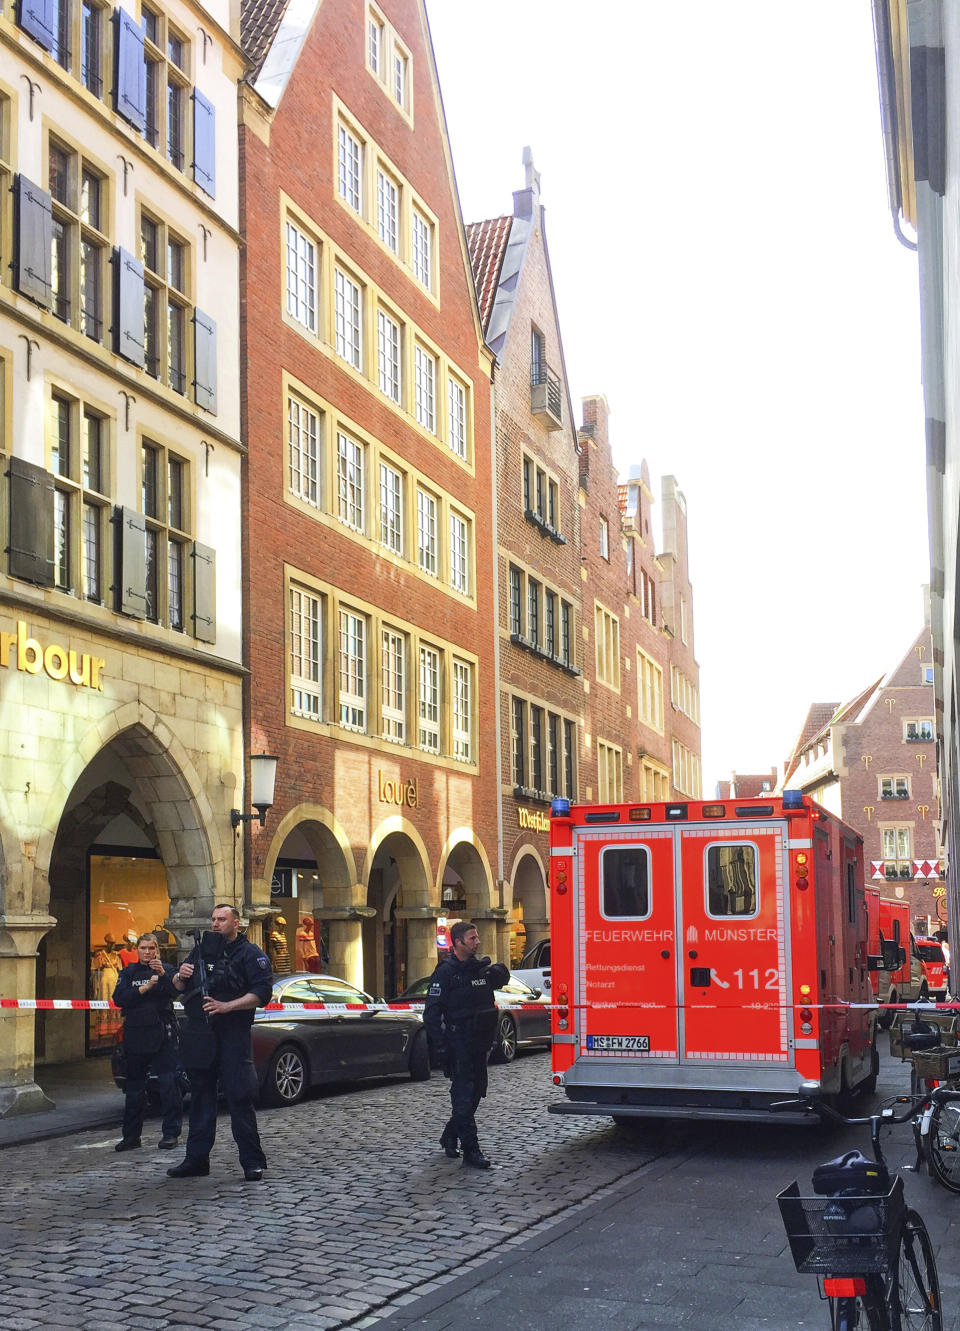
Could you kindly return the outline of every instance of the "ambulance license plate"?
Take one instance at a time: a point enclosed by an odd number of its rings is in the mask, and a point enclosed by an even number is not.
[[[626,1051],[649,1052],[649,1036],[643,1035],[587,1035],[587,1049],[600,1052],[609,1051]]]

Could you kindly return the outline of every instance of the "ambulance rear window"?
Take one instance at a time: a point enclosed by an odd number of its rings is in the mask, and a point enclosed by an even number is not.
[[[604,918],[646,918],[650,913],[650,896],[649,851],[644,847],[608,847],[603,850],[601,857],[601,913]]]
[[[707,912],[713,917],[751,916],[757,914],[757,852],[754,844],[719,844],[708,847],[706,860],[707,880]]]

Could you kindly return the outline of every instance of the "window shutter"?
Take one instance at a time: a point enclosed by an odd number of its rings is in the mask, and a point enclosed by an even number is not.
[[[54,45],[54,36],[55,0],[19,0],[18,13],[20,27],[47,50],[52,50]]]
[[[199,641],[214,643],[216,639],[216,609],[215,550],[198,542],[194,542],[192,553],[194,572],[194,608],[192,616],[194,628],[194,635]]]
[[[143,265],[132,254],[119,247],[114,250],[114,349],[129,361],[141,368],[145,366],[144,323],[145,289]]]
[[[51,195],[21,175],[17,175],[14,188],[15,236],[14,279],[18,291],[48,309],[52,306],[51,267],[52,227]]]
[[[193,315],[194,331],[194,397],[197,404],[213,414],[217,413],[217,367],[216,324],[211,318],[196,308]]]
[[[215,197],[215,108],[197,89],[193,91],[194,112],[194,180],[211,197]]]
[[[8,570],[10,575],[42,586],[52,587],[54,583],[54,483],[52,475],[44,469],[17,457],[10,457],[7,473],[9,480],[9,521]]]
[[[115,12],[115,108],[136,130],[143,132],[146,122],[146,70],[143,35],[135,22],[125,10],[118,8]]]
[[[120,571],[120,586],[116,587],[118,608],[123,614],[140,619],[146,619],[146,544],[145,539],[146,523],[143,515],[128,507],[120,507],[116,512],[118,552],[116,564]]]

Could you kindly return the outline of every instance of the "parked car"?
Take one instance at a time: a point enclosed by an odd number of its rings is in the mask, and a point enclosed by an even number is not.
[[[519,967],[511,971],[512,977],[520,980],[533,988],[549,993],[551,985],[550,954],[550,938],[539,940],[522,958]]]
[[[550,1044],[550,1014],[547,998],[511,974],[510,980],[494,993],[499,1016],[495,1041],[491,1054],[491,1061],[508,1063],[513,1061],[519,1049],[540,1047],[547,1048]],[[430,976],[413,983],[393,1001],[400,1002],[420,1003],[425,1000],[430,982]],[[431,1049],[431,1062],[437,1067],[437,1059]]]
[[[262,1104],[296,1104],[312,1086],[408,1073],[412,1080],[427,1080],[430,1075],[429,1048],[420,1013],[362,1010],[343,1012],[315,1009],[295,1011],[270,1011],[260,1008],[255,1013],[252,1034],[253,1059],[259,1083]],[[367,994],[337,977],[303,972],[278,978],[273,989],[273,1003],[314,1003],[370,1005],[375,1001]],[[113,1057],[114,1080],[123,1091],[122,1046],[118,1040]]]

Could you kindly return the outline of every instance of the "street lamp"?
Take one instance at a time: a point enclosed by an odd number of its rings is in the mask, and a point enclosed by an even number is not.
[[[278,760],[276,756],[260,753],[250,755],[251,787],[251,803],[257,812],[251,813],[242,813],[236,809],[232,809],[230,815],[231,827],[235,829],[243,822],[252,821],[258,817],[261,828],[265,825],[266,812],[273,805],[276,770]]]

